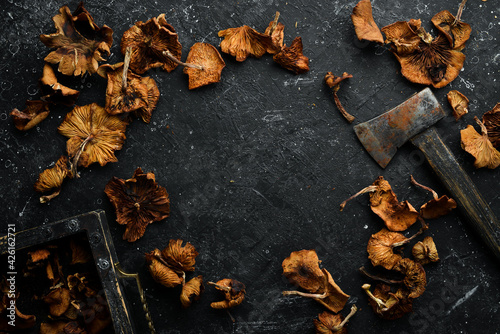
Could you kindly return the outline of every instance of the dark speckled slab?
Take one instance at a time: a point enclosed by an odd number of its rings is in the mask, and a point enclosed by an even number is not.
[[[16,222],[21,230],[98,209],[105,209],[120,261],[127,272],[139,271],[158,333],[314,333],[313,320],[322,310],[320,305],[306,299],[281,297],[280,291],[293,288],[281,276],[281,261],[296,249],[316,249],[323,265],[360,309],[348,325],[350,333],[494,333],[500,329],[500,267],[458,212],[433,221],[425,234],[435,237],[441,262],[427,266],[428,290],[414,302],[414,313],[396,321],[383,321],[374,315],[360,286],[369,281],[356,272],[359,266],[367,266],[366,241],[383,226],[380,220],[370,211],[366,196],[351,202],[342,213],[337,208],[343,200],[383,175],[392,185],[400,200],[408,200],[417,207],[431,198],[429,194],[410,185],[409,175],[443,193],[443,186],[410,144],[403,146],[386,169],[380,169],[359,143],[351,126],[370,119],[395,106],[422,88],[401,78],[399,64],[385,47],[362,43],[356,39],[349,16],[356,1],[273,1],[153,1],[87,1],[86,6],[98,25],[106,24],[115,30],[110,64],[123,60],[118,47],[122,33],[135,22],[165,13],[168,22],[178,31],[185,59],[190,46],[196,42],[220,43],[219,30],[246,24],[262,31],[280,10],[287,44],[301,35],[305,53],[311,60],[309,73],[297,76],[275,65],[269,55],[240,63],[223,54],[226,65],[220,83],[189,92],[187,76],[179,69],[169,74],[158,69],[149,72],[159,86],[161,96],[150,125],[135,121],[128,127],[126,144],[117,155],[119,162],[82,170],[80,179],[67,181],[60,196],[43,206],[32,188],[40,172],[55,162],[65,149],[65,139],[55,130],[70,107],[54,107],[46,121],[25,134],[15,129],[8,113],[14,108],[24,108],[24,100],[39,98],[37,82],[42,73],[43,59],[49,51],[38,39],[39,34],[55,32],[51,18],[66,1],[2,0],[0,8],[0,196],[3,217],[0,233],[6,233],[6,223]],[[445,96],[451,88],[463,92],[471,101],[469,114],[457,123],[450,115],[437,124],[438,132],[486,198],[496,215],[500,217],[499,170],[474,170],[472,158],[460,148],[460,131],[499,102],[500,46],[499,3],[494,0],[470,0],[462,18],[474,29],[465,49],[466,63],[458,78],[445,88],[433,90],[447,113],[451,112]],[[209,304],[220,296],[208,286],[201,300],[185,311],[180,306],[178,289],[167,289],[155,283],[148,274],[142,254],[156,247],[163,248],[172,237],[190,241],[199,251],[196,273],[211,281],[230,276],[247,284],[247,301],[230,312],[237,319],[234,325],[226,313],[210,309]],[[110,177],[130,178],[137,166],[155,173],[159,183],[169,190],[173,211],[168,219],[151,225],[143,238],[132,244],[121,239],[125,228],[114,223],[116,218],[103,190]],[[417,17],[429,31],[431,16],[442,10],[457,11],[459,0],[376,1],[372,1],[375,19],[380,26]],[[79,78],[61,78],[62,83],[82,91],[77,105],[104,104],[106,81],[96,75]],[[327,71],[353,73],[353,78],[343,83],[338,95],[347,110],[358,118],[350,125],[340,115],[322,78]],[[128,291],[140,333],[146,333],[138,299],[130,282]],[[78,1],[69,1],[70,9],[75,10]]]

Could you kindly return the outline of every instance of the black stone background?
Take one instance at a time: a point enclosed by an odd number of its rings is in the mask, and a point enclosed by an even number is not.
[[[323,310],[321,305],[306,299],[280,296],[282,290],[295,289],[282,276],[281,261],[293,251],[314,248],[335,280],[351,298],[343,313],[347,314],[354,302],[360,309],[348,326],[351,333],[494,333],[500,326],[500,266],[457,212],[431,222],[426,235],[434,236],[442,261],[427,266],[428,291],[414,302],[414,313],[396,321],[384,321],[374,315],[360,286],[369,281],[356,271],[361,265],[370,266],[365,247],[369,237],[384,225],[369,208],[366,195],[350,203],[342,213],[338,204],[382,175],[389,180],[400,200],[408,200],[418,209],[431,195],[410,185],[409,174],[443,194],[444,190],[431,168],[420,160],[411,144],[404,146],[385,170],[379,168],[357,141],[352,125],[372,118],[393,107],[423,88],[402,78],[397,60],[386,48],[357,41],[349,16],[356,1],[331,0],[201,1],[87,1],[86,6],[98,25],[106,24],[115,30],[110,64],[123,60],[118,47],[122,33],[135,22],[165,13],[167,19],[176,29],[183,47],[183,60],[194,42],[221,43],[217,31],[246,24],[263,31],[278,9],[285,27],[285,41],[288,45],[297,36],[302,36],[305,52],[310,59],[310,72],[297,76],[275,65],[269,55],[239,63],[224,53],[225,66],[220,83],[189,92],[187,78],[180,68],[169,74],[158,69],[147,72],[158,84],[161,95],[150,125],[137,120],[127,128],[125,147],[116,154],[119,162],[81,170],[81,178],[67,181],[60,196],[43,206],[32,188],[40,172],[51,165],[65,152],[65,138],[55,130],[71,107],[53,107],[50,116],[37,127],[25,133],[16,130],[8,113],[14,108],[24,109],[25,99],[38,99],[37,81],[42,74],[43,58],[50,52],[38,39],[39,34],[55,32],[51,19],[65,3],[74,11],[78,1],[0,0],[0,102],[0,196],[4,226],[15,221],[19,230],[99,209],[105,209],[119,258],[126,270],[140,274],[158,333],[313,333],[313,319]],[[458,78],[443,89],[432,89],[446,110],[451,113],[445,94],[455,88],[470,98],[470,113],[457,123],[450,115],[436,124],[440,135],[486,198],[496,215],[500,217],[499,170],[474,169],[472,157],[460,149],[460,131],[498,103],[500,48],[498,43],[500,6],[497,1],[470,0],[461,18],[474,29],[465,49],[466,62]],[[182,310],[178,298],[180,289],[168,289],[153,282],[146,270],[143,254],[178,237],[194,244],[199,252],[195,274],[210,280],[232,277],[246,283],[248,294],[244,303],[230,312],[237,319],[234,325],[226,313],[210,309],[209,304],[220,296],[210,287],[190,309]],[[130,178],[137,166],[155,173],[158,182],[170,192],[172,212],[169,218],[149,226],[144,237],[132,244],[122,240],[124,228],[115,222],[115,214],[103,190],[110,177]],[[393,1],[373,1],[374,18],[380,27],[399,20],[419,18],[430,31],[430,18],[445,8],[455,14],[459,1]],[[81,91],[78,106],[96,102],[104,106],[106,81],[96,75],[79,78],[59,78],[62,83]],[[338,95],[347,110],[357,117],[351,126],[341,117],[322,78],[327,71],[352,73],[354,77],[343,83]],[[125,284],[140,333],[147,333],[132,281]]]

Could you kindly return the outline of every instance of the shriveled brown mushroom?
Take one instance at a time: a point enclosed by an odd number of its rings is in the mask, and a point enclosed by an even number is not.
[[[284,34],[284,30],[285,26],[280,22],[278,22],[278,21],[280,14],[279,12],[276,12],[274,20],[270,22],[264,33],[265,34],[271,36],[272,40],[273,48],[269,49],[268,48],[268,53],[274,54],[280,51],[283,46]]]
[[[412,184],[431,192],[433,196],[433,199],[422,205],[420,209],[420,215],[425,219],[434,219],[442,216],[447,214],[457,207],[457,204],[455,200],[445,195],[438,197],[438,194],[434,190],[430,188],[420,184],[411,176],[411,180]]]
[[[500,103],[497,103],[493,109],[487,112],[483,115],[482,120],[487,131],[488,138],[495,148],[500,147]]]
[[[347,330],[345,326],[352,316],[356,313],[357,309],[356,305],[353,305],[349,314],[345,317],[341,314],[334,314],[330,312],[325,311],[318,315],[318,319],[314,319],[315,330],[317,334],[347,334]]]
[[[241,282],[234,279],[225,278],[215,283],[213,282],[208,282],[208,284],[213,286],[224,294],[225,300],[217,302],[213,302],[209,305],[215,309],[228,309],[236,306],[241,304],[245,297],[246,289],[245,285]]]
[[[384,39],[380,30],[376,24],[373,18],[371,2],[370,0],[361,0],[353,9],[353,11],[351,15],[351,19],[355,29],[356,34],[359,40],[364,40],[376,42],[380,44],[384,44]]]
[[[51,193],[40,197],[40,202],[45,203],[49,201],[55,197],[59,195],[63,182],[67,178],[72,178],[73,176],[69,166],[69,159],[65,156],[61,156],[56,163],[54,167],[44,170],[39,176],[37,180],[34,185],[34,190],[40,193]]]
[[[426,273],[424,269],[421,264],[407,258],[403,258],[395,265],[393,269],[405,275],[403,282],[406,287],[410,293],[409,292],[408,298],[416,298],[422,295],[425,289],[427,282],[426,277]]]
[[[182,291],[180,297],[181,304],[185,308],[189,307],[193,301],[199,300],[204,290],[203,280],[202,275],[195,277],[190,280],[182,287]]]
[[[49,63],[45,63],[43,70],[43,75],[39,82],[44,101],[50,102],[56,104],[62,104],[66,106],[71,106],[75,104],[80,92],[65,86],[59,83],[56,76],[54,71]]]
[[[362,287],[369,297],[369,302],[376,314],[380,317],[387,320],[392,320],[400,318],[406,314],[412,312],[412,307],[413,299],[409,297],[409,292],[403,288],[399,288],[395,293],[391,292],[391,287],[386,284],[380,283],[376,285],[373,294],[370,290],[371,286],[370,284],[364,284]]]
[[[89,13],[83,6],[82,1],[72,15],[67,5],[59,8],[59,13],[53,19],[57,32],[49,35],[40,35],[41,41],[50,48],[56,48],[56,50],[51,52],[45,59],[46,63],[59,64],[58,71],[66,75],[82,75],[88,72],[91,74],[95,73],[98,67],[98,62],[106,60],[102,57],[110,55],[110,48],[113,42],[112,29],[105,25],[101,29],[96,25],[92,17]]]
[[[224,38],[220,45],[222,52],[227,53],[235,57],[237,61],[242,62],[250,55],[257,58],[261,57],[269,50],[274,49],[273,40],[271,36],[267,34],[263,34],[258,32],[254,29],[246,25],[235,28],[229,28],[218,32],[218,36]]]
[[[447,95],[448,102],[449,102],[453,110],[453,115],[457,121],[466,114],[468,113],[468,109],[469,101],[467,97],[458,91],[456,90],[451,90]]]
[[[144,235],[147,226],[155,221],[159,221],[169,216],[170,210],[170,200],[166,189],[156,183],[154,173],[143,173],[142,168],[137,168],[131,179],[125,180],[114,177],[108,182],[105,188],[105,192],[113,205],[117,216],[117,222],[122,225],[126,225],[126,229],[122,238],[130,242],[135,241]]]
[[[331,72],[327,72],[324,78],[326,84],[332,91],[334,98],[335,103],[337,107],[346,120],[350,123],[354,122],[355,117],[351,115],[345,110],[340,101],[337,95],[337,93],[340,88],[340,83],[344,80],[352,77],[352,75],[345,72],[340,76],[336,76]]]
[[[472,125],[468,125],[466,129],[460,131],[461,135],[461,141],[462,149],[471,154],[476,159],[473,165],[477,168],[486,167],[492,169],[497,168],[500,164],[500,152],[494,148],[488,137],[488,132],[484,124],[476,117],[473,119],[478,123],[481,128],[481,134],[477,133]]]
[[[146,253],[145,257],[148,267],[149,272],[155,281],[167,287],[174,287],[179,285],[184,282],[184,278],[182,274],[177,272],[170,268],[166,262],[162,258],[160,250],[155,249],[149,253]]]
[[[196,250],[194,246],[188,242],[182,247],[183,240],[178,239],[176,240],[170,240],[168,246],[164,248],[161,252],[162,256],[171,268],[181,271],[195,271],[195,259],[199,254]]]
[[[12,116],[14,124],[17,129],[21,131],[26,131],[32,128],[44,120],[48,116],[50,112],[49,107],[49,103],[45,101],[39,100],[26,100],[26,109],[21,111],[16,108],[11,111],[10,115]]]
[[[463,48],[464,44],[469,38],[472,30],[470,25],[460,20],[465,4],[468,0],[463,0],[460,5],[457,13],[456,17],[451,14],[448,10],[444,10],[436,14],[431,20],[433,24],[448,40],[452,48],[455,49]]]
[[[424,265],[431,262],[435,262],[439,261],[439,257],[436,246],[432,237],[428,236],[422,241],[420,241],[415,244],[412,249],[412,254],[416,262],[420,263],[420,264]]]
[[[301,36],[297,36],[293,41],[290,47],[283,46],[280,51],[273,56],[273,60],[281,66],[297,74],[305,73],[309,71],[309,58],[303,55],[303,48]]]
[[[189,76],[189,89],[195,89],[210,84],[219,82],[221,79],[221,74],[222,70],[225,66],[225,63],[217,49],[209,43],[195,43],[191,48],[185,63],[198,65],[202,69],[191,66],[185,66],[183,72]]]
[[[60,316],[66,312],[70,304],[70,291],[66,288],[62,287],[58,287],[50,292],[50,293],[43,298],[43,301],[49,305],[49,311],[51,315],[56,317]]]

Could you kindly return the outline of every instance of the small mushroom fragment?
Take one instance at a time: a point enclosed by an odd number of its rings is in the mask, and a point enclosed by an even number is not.
[[[170,72],[176,68],[178,64],[166,55],[168,51],[172,58],[181,59],[182,47],[178,40],[178,36],[174,28],[165,20],[165,14],[162,14],[157,17],[152,18],[146,22],[138,21],[131,28],[124,32],[121,42],[121,53],[126,54],[127,47],[132,47],[132,51],[130,63],[130,68],[138,74],[142,74],[152,68],[160,67],[165,71]]]
[[[177,286],[184,282],[184,278],[182,274],[178,273],[169,267],[162,257],[160,250],[156,249],[148,253],[146,253],[145,257],[148,265],[148,269],[151,275],[155,281],[169,288]]]
[[[98,162],[102,167],[109,162],[114,162],[118,161],[113,152],[121,149],[126,137],[124,133],[128,123],[116,116],[110,115],[101,107],[95,103],[92,104],[84,106],[77,106],[70,112],[66,116],[62,124],[58,127],[59,133],[69,138],[67,142],[67,150],[69,157],[72,161],[73,168],[72,171],[74,176],[79,177],[77,174],[77,166],[87,167],[93,163]]]
[[[500,147],[500,103],[497,103],[493,109],[487,112],[483,115],[482,120],[487,130],[488,138],[491,142],[495,148]]]
[[[56,163],[54,167],[45,170],[41,173],[38,178],[34,185],[34,191],[41,193],[51,193],[40,197],[40,202],[45,203],[58,196],[61,190],[63,181],[68,177],[72,179],[73,175],[68,165],[70,160],[65,156],[61,156]]]
[[[156,183],[154,173],[143,173],[142,168],[137,168],[131,179],[125,180],[114,177],[108,182],[105,188],[105,192],[115,209],[117,217],[117,222],[122,225],[126,225],[126,229],[122,238],[130,242],[135,241],[144,235],[147,226],[153,222],[162,220],[170,215],[170,200],[166,189]]]
[[[68,309],[70,305],[70,299],[71,301],[70,292],[67,288],[62,287],[58,287],[53,290],[47,295],[42,300],[49,305],[49,311],[52,316],[58,317],[65,313]]]
[[[423,241],[419,241],[413,246],[412,251],[413,256],[416,262],[421,263],[419,264],[424,265],[431,262],[435,262],[439,261],[439,257],[436,246],[434,242],[432,237],[426,236]]]
[[[396,293],[391,292],[391,286],[382,283],[376,285],[373,294],[370,290],[371,286],[370,284],[364,284],[362,287],[369,297],[369,302],[376,314],[380,317],[387,320],[392,320],[400,318],[406,314],[412,312],[412,307],[413,299],[409,297],[409,293],[403,288],[399,288]]]
[[[49,104],[48,102],[40,100],[26,100],[26,110],[21,111],[16,108],[11,111],[10,115],[12,116],[14,124],[17,129],[21,131],[26,131],[32,128],[41,122],[49,115],[50,111],[48,106]]]
[[[340,87],[340,83],[344,80],[352,77],[352,75],[345,72],[340,76],[336,76],[331,72],[327,72],[324,78],[325,82],[332,90],[334,98],[335,103],[337,107],[344,117],[350,123],[354,122],[355,117],[351,115],[345,110],[340,101],[337,95],[337,93]]]
[[[222,52],[227,53],[235,57],[237,61],[242,62],[250,55],[257,58],[261,57],[269,50],[274,50],[273,40],[271,36],[267,34],[263,34],[258,32],[254,29],[246,25],[245,26],[234,28],[229,28],[218,32],[218,36],[224,38],[220,45]]]
[[[447,95],[448,102],[449,102],[453,110],[453,115],[457,121],[466,114],[468,113],[468,107],[469,101],[467,97],[458,91],[456,90],[451,90]]]
[[[195,258],[199,254],[196,250],[194,246],[188,242],[182,247],[183,240],[179,239],[177,240],[170,240],[168,246],[161,251],[161,255],[171,268],[177,271],[195,271]]]
[[[370,0],[361,0],[353,9],[351,17],[355,30],[357,36],[360,41],[365,40],[379,43],[380,44],[384,44],[384,39],[382,35],[380,30],[376,24],[373,18],[371,2]]]
[[[476,117],[473,119],[478,123],[481,128],[481,134],[477,133],[472,125],[468,125],[466,129],[460,131],[461,135],[461,145],[464,150],[476,158],[474,165],[477,168],[487,167],[491,169],[497,168],[500,164],[500,152],[494,148],[492,143],[488,138],[488,132],[484,124]]]
[[[43,70],[43,76],[39,80],[41,91],[43,95],[42,100],[56,104],[62,104],[66,106],[72,106],[75,104],[80,92],[60,84],[58,81],[54,71],[49,63],[45,63]]]
[[[208,284],[213,286],[224,294],[225,300],[217,302],[213,302],[209,305],[215,309],[228,309],[236,306],[241,304],[245,298],[246,288],[244,284],[234,279],[230,279],[226,278],[219,281],[215,283],[213,282],[208,282]]]
[[[460,20],[465,4],[468,0],[463,0],[460,5],[456,17],[452,15],[448,10],[444,10],[436,14],[431,20],[433,24],[448,40],[452,48],[455,49],[463,48],[464,44],[469,38],[472,30],[470,25],[461,21]]]
[[[350,319],[357,311],[356,305],[353,305],[350,312],[346,318],[341,314],[332,314],[331,312],[325,311],[318,315],[318,320],[314,318],[314,323],[317,334],[347,334],[347,330],[345,326]]]
[[[403,282],[406,287],[410,292],[408,296],[410,298],[416,298],[422,295],[425,290],[426,284],[427,284],[425,271],[421,264],[407,258],[404,258],[395,265],[393,269],[405,275]]]
[[[191,66],[185,66],[183,72],[189,76],[189,89],[191,90],[210,84],[219,82],[221,79],[221,74],[222,70],[225,66],[225,63],[217,49],[209,43],[195,43],[191,48],[186,60],[186,63],[191,64],[195,64],[201,67],[202,69]]]
[[[203,280],[202,275],[195,277],[190,280],[182,287],[182,291],[180,297],[181,304],[185,308],[189,307],[193,301],[199,300],[204,290]]]
[[[59,8],[59,13],[53,19],[57,32],[49,35],[40,35],[41,41],[50,48],[56,48],[56,50],[51,52],[45,59],[46,63],[59,64],[58,70],[65,75],[72,75],[76,76],[85,74],[87,71],[91,74],[95,73],[98,67],[98,61],[104,61],[103,55],[108,57],[113,40],[112,36],[113,32],[112,29],[105,25],[101,29],[96,25],[92,17],[89,13],[83,6],[82,1],[72,15],[67,5]]]
[[[277,10],[275,15],[275,19],[269,23],[269,25],[266,29],[264,33],[267,35],[271,36],[272,40],[273,48],[268,49],[267,52],[271,54],[275,54],[281,50],[283,46],[284,34],[284,30],[285,26],[280,22],[278,21],[280,14]]]
[[[438,197],[438,195],[435,191],[430,188],[420,184],[411,176],[411,183],[432,193],[433,199],[421,206],[420,210],[420,214],[422,218],[427,219],[434,219],[445,215],[457,207],[457,205],[454,199],[452,199],[445,195]]]
[[[349,201],[364,193],[369,193],[370,201],[370,206],[373,212],[379,216],[384,222],[387,228],[391,231],[404,231],[417,221],[419,214],[408,201],[399,202],[389,183],[381,176],[379,176],[372,185],[365,188],[341,203],[340,210],[342,211],[347,203]]]
[[[283,46],[280,51],[273,56],[273,60],[281,66],[297,74],[305,73],[309,71],[309,58],[303,55],[303,48],[301,36],[297,36],[293,41],[290,47]]]

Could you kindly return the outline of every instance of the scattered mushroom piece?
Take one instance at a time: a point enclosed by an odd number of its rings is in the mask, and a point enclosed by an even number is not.
[[[318,319],[314,319],[314,323],[317,334],[347,334],[347,330],[345,326],[352,316],[356,313],[357,309],[356,305],[353,305],[350,312],[346,318],[341,314],[332,314],[331,312],[325,311],[318,315]]]
[[[466,129],[460,131],[461,135],[461,145],[464,150],[476,158],[474,165],[477,168],[487,167],[491,169],[497,168],[500,164],[500,152],[493,147],[493,145],[489,139],[487,130],[484,124],[476,117],[473,119],[478,123],[481,128],[481,134],[477,133],[477,132],[472,125],[468,125]]]
[[[487,130],[488,138],[495,148],[500,147],[500,103],[497,103],[493,109],[487,112],[483,115],[482,120]]]
[[[436,14],[431,20],[434,26],[449,40],[450,46],[454,49],[459,49],[463,47],[465,43],[469,38],[472,30],[469,24],[465,23],[460,20],[463,9],[467,0],[463,0],[459,7],[458,12],[456,17],[451,14],[448,10],[444,10]]]
[[[189,307],[193,301],[199,300],[200,297],[204,290],[203,280],[202,275],[195,277],[190,280],[182,287],[182,291],[180,297],[181,304],[185,308]]]
[[[179,240],[170,240],[169,245],[162,250],[161,254],[162,256],[172,269],[180,271],[195,271],[195,258],[199,254],[196,250],[194,246],[188,242],[182,247],[183,240],[177,239]]]
[[[165,19],[165,14],[162,14],[157,17],[153,17],[146,22],[138,21],[131,28],[124,32],[121,42],[121,53],[126,54],[127,47],[132,47],[132,51],[130,64],[130,68],[138,74],[142,74],[152,68],[160,67],[169,73],[176,68],[178,64],[167,56],[164,52],[167,51],[177,59],[181,59],[182,48],[175,30]]]
[[[285,26],[280,22],[278,20],[280,13],[277,11],[275,15],[275,19],[269,23],[269,25],[266,29],[264,33],[267,35],[271,36],[272,40],[273,48],[268,49],[267,52],[271,54],[275,54],[281,50],[283,46],[284,34],[284,30]]]
[[[371,285],[365,283],[362,287],[369,297],[369,302],[376,314],[380,317],[387,320],[392,320],[400,318],[406,314],[412,312],[412,306],[413,300],[405,289],[399,288],[396,293],[392,293],[390,286],[382,283],[378,283],[375,288],[373,294],[370,292]]]
[[[336,313],[341,311],[344,307],[348,300],[350,296],[342,291],[342,289],[336,284],[331,275],[326,269],[322,269],[324,276],[324,284],[320,291],[315,292],[325,294],[327,296],[323,298],[313,298],[318,302],[324,306],[329,310]]]
[[[113,205],[117,216],[117,222],[122,225],[126,225],[126,229],[122,239],[132,242],[143,236],[147,226],[155,221],[159,221],[169,216],[170,210],[170,200],[166,189],[156,183],[154,173],[143,173],[142,168],[137,168],[131,179],[125,180],[114,177],[108,182],[105,188],[105,192]]]
[[[171,269],[167,264],[162,258],[160,250],[156,249],[148,253],[146,253],[145,257],[148,265],[148,269],[151,275],[155,281],[167,287],[174,287],[179,285],[184,282],[184,277],[180,274]]]
[[[54,167],[44,170],[39,176],[37,180],[34,185],[34,191],[41,193],[49,193],[51,194],[40,196],[40,203],[45,203],[49,201],[60,194],[63,181],[68,177],[72,179],[73,175],[68,165],[70,160],[65,156],[61,156],[56,163]]]
[[[43,95],[42,100],[56,104],[62,104],[66,106],[72,106],[75,104],[80,92],[60,84],[57,79],[54,71],[49,63],[45,63],[43,70],[43,75],[39,82],[40,83],[41,91]]]
[[[56,48],[56,50],[51,52],[45,59],[46,63],[59,64],[58,70],[65,75],[72,75],[76,76],[85,74],[87,71],[91,74],[95,73],[98,67],[98,62],[106,60],[102,57],[110,55],[110,48],[113,42],[112,29],[105,25],[101,29],[96,25],[92,17],[83,6],[82,1],[72,15],[67,5],[59,8],[59,13],[53,19],[57,32],[49,35],[40,35],[41,41],[50,48]]]
[[[49,104],[48,102],[40,100],[26,100],[26,110],[21,111],[16,108],[11,111],[10,115],[12,116],[14,124],[17,129],[21,131],[26,131],[32,128],[41,122],[49,115],[50,111],[48,106]]]
[[[323,284],[323,278],[324,274],[319,267],[320,261],[315,250],[302,250],[293,252],[282,262],[283,274],[291,284],[297,285],[303,289],[311,292],[315,292],[320,290]]]
[[[43,298],[43,301],[49,305],[49,311],[52,316],[58,317],[65,313],[69,307],[70,303],[70,291],[63,287],[58,287],[50,292],[50,293]]]
[[[385,44],[389,44],[390,43],[395,50],[398,55],[407,55],[412,53],[418,50],[421,39],[418,35],[412,28],[412,27],[417,29],[420,27],[421,21],[419,20],[413,20],[411,26],[409,22],[403,21],[399,21],[391,24],[382,28],[382,30],[386,36]]]
[[[373,18],[371,2],[370,0],[361,0],[353,9],[351,16],[352,21],[355,29],[356,34],[359,40],[364,40],[376,42],[380,44],[384,44],[384,39],[382,35],[380,30],[376,24]]]
[[[468,109],[469,101],[467,97],[458,91],[456,90],[451,90],[447,95],[448,102],[449,102],[453,110],[453,115],[457,121],[466,114],[468,113]]]
[[[215,283],[213,282],[208,282],[209,285],[213,285],[216,289],[220,290],[225,296],[225,300],[217,302],[212,302],[210,306],[215,309],[228,309],[236,306],[241,304],[245,297],[246,289],[244,284],[236,280],[232,279],[222,279]]]
[[[428,236],[422,241],[420,241],[415,244],[412,249],[412,254],[415,259],[415,261],[423,265],[431,262],[435,262],[439,261],[439,257],[436,246],[432,237]]]
[[[416,298],[422,295],[425,290],[426,284],[427,284],[425,271],[421,264],[407,258],[403,258],[395,265],[393,269],[405,275],[403,282],[406,287],[410,292],[408,296],[410,298]]]
[[[281,66],[297,74],[306,73],[309,69],[309,58],[303,55],[303,48],[301,36],[297,36],[293,41],[290,47],[283,46],[280,51],[273,56],[273,60]]]
[[[434,190],[430,188],[420,184],[411,176],[411,180],[412,184],[431,192],[434,198],[421,206],[420,211],[420,215],[425,219],[434,219],[443,216],[447,214],[457,207],[457,204],[455,200],[445,195],[438,197],[438,194]]]
[[[336,76],[331,72],[327,72],[324,78],[325,82],[331,89],[333,93],[334,99],[336,105],[339,110],[349,123],[351,123],[354,121],[355,117],[351,115],[345,110],[340,101],[337,95],[337,93],[340,87],[340,83],[344,80],[352,77],[352,75],[345,72],[340,76]]]
[[[254,29],[246,25],[235,28],[229,28],[218,32],[218,36],[224,38],[220,45],[222,52],[227,53],[235,57],[237,61],[242,62],[250,55],[260,59],[267,51],[274,48],[272,38],[270,35],[259,33]]]
[[[190,90],[214,83],[220,82],[222,69],[225,67],[225,63],[217,49],[209,43],[195,43],[191,48],[186,60],[187,63],[199,65],[202,69],[186,66],[182,71],[189,76],[189,88]]]

